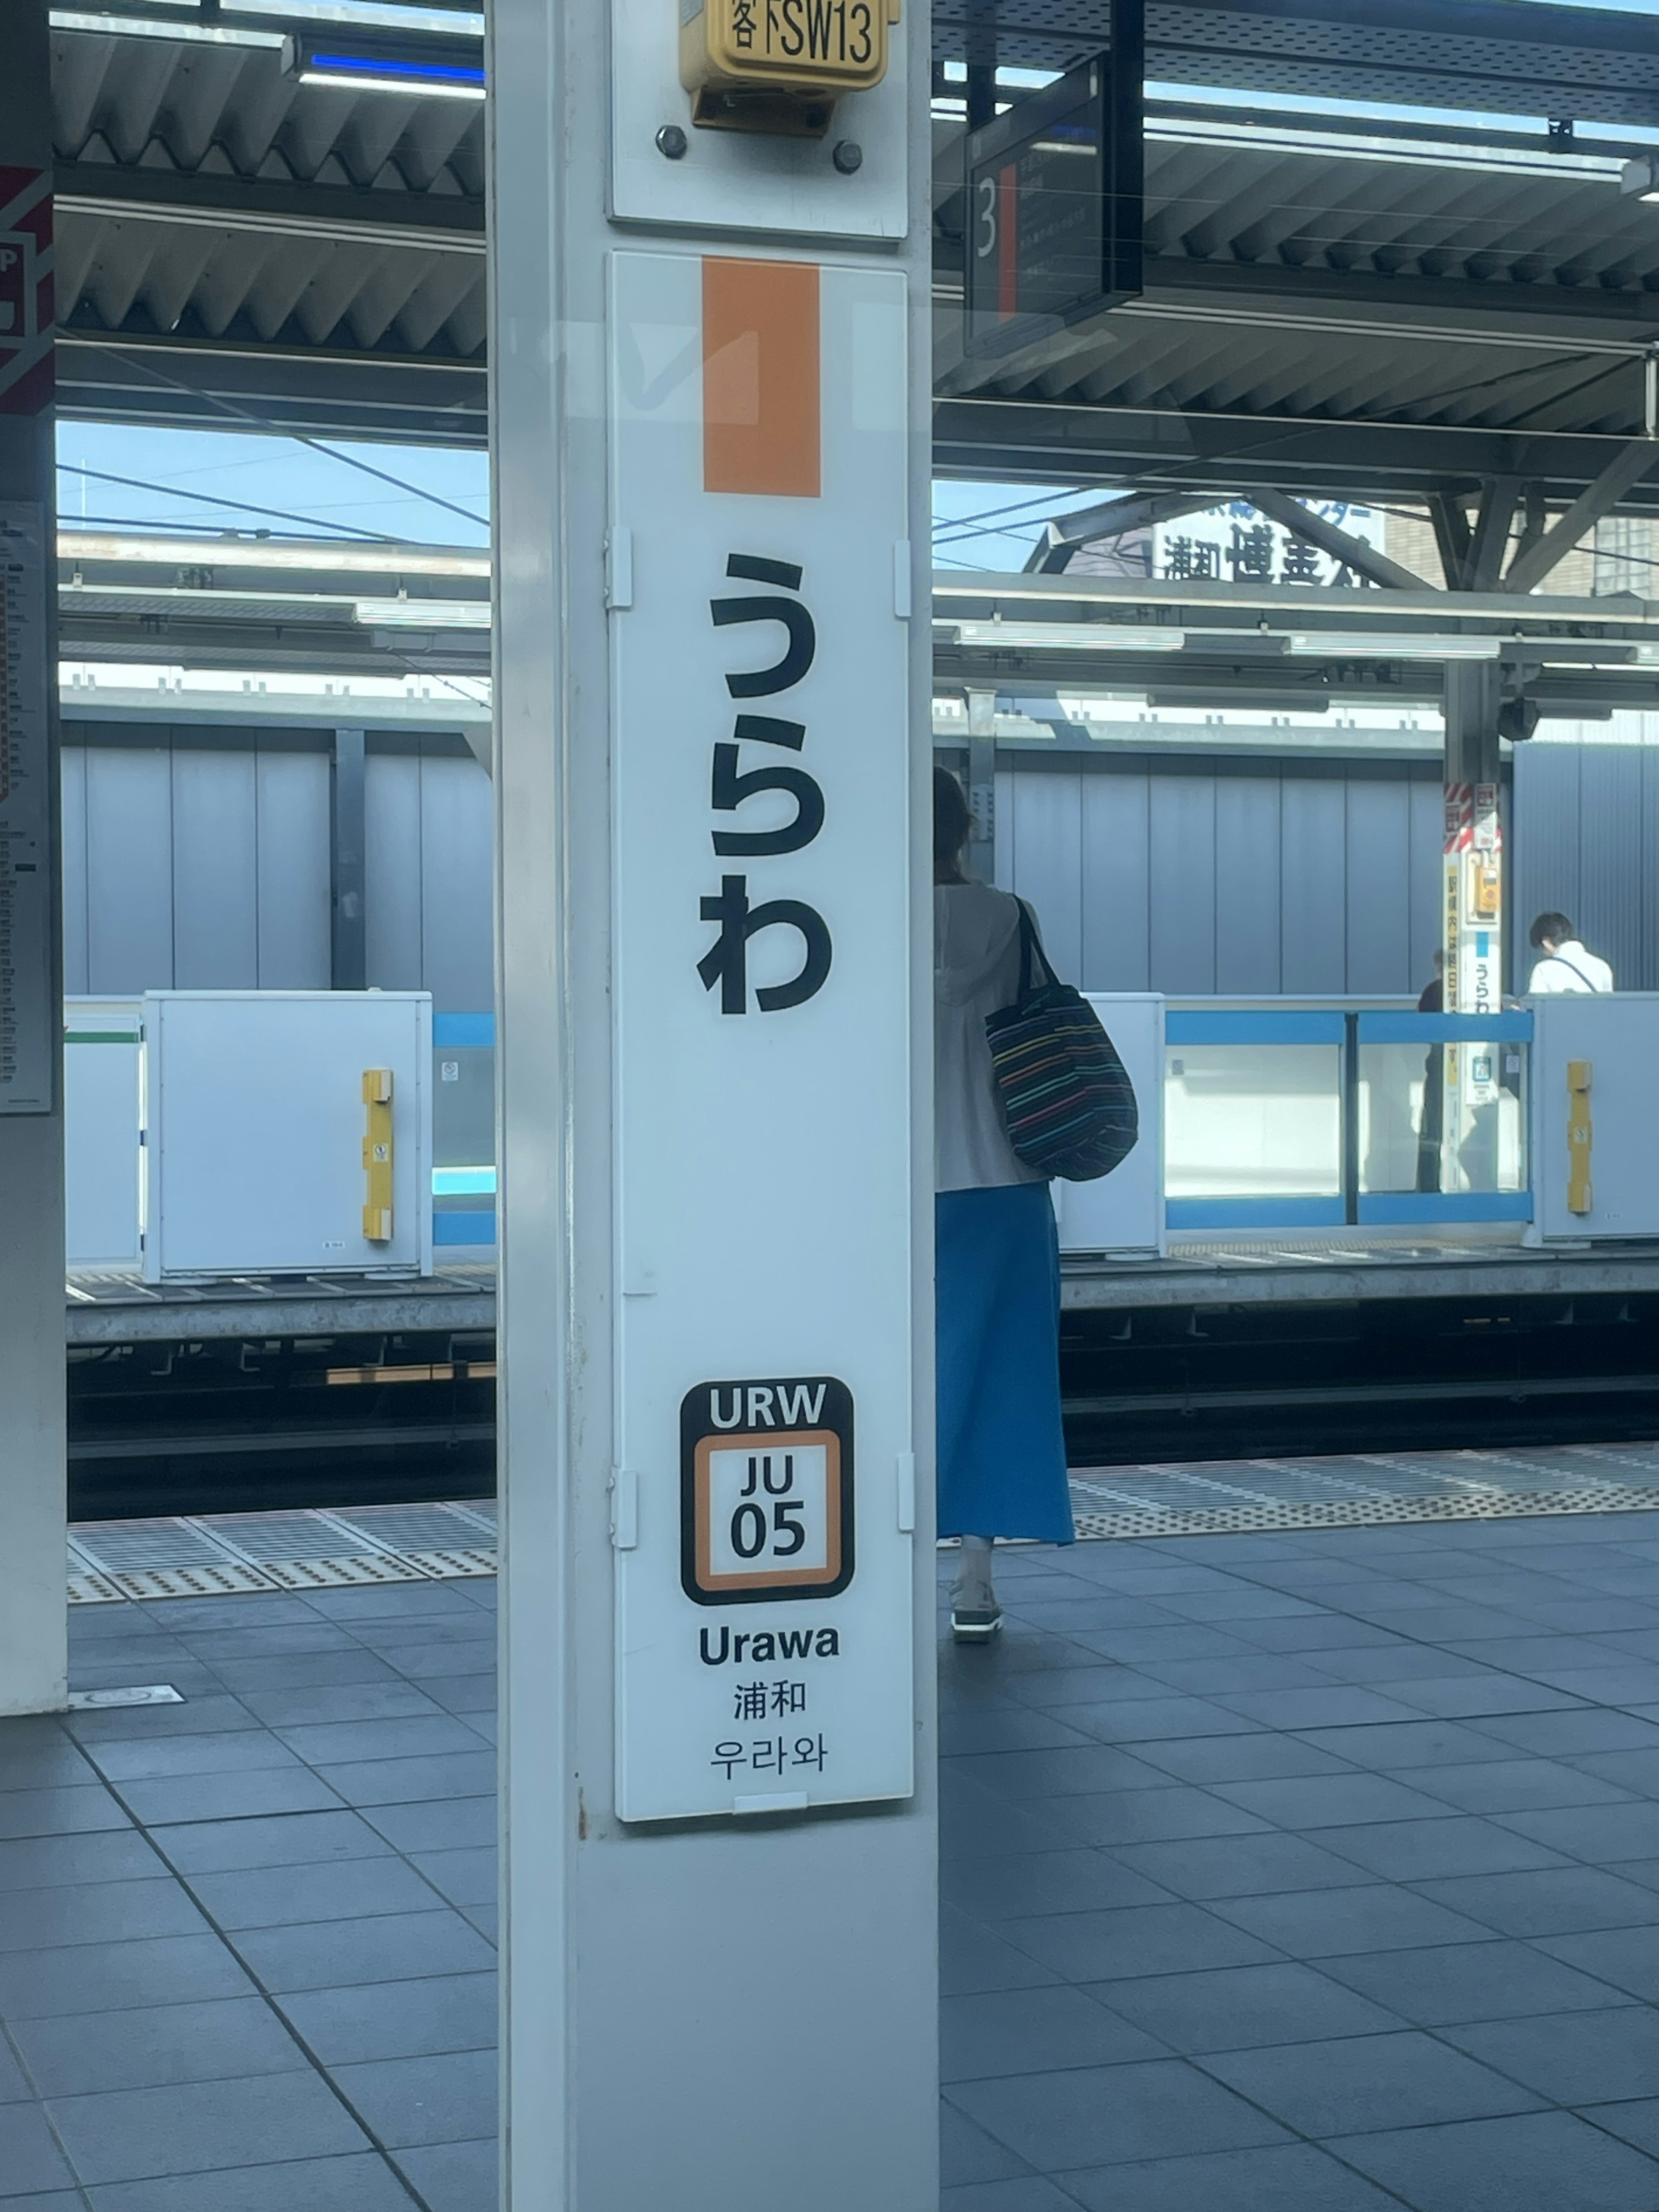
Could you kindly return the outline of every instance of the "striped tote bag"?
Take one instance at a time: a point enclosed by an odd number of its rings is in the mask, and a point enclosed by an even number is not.
[[[1022,1162],[1046,1176],[1082,1182],[1105,1176],[1127,1156],[1138,1139],[1138,1110],[1133,1086],[1119,1054],[1094,1010],[1077,990],[1058,981],[1042,949],[1030,914],[1022,900],[1019,988],[1016,1002],[987,1017],[986,1030],[1010,1141]]]

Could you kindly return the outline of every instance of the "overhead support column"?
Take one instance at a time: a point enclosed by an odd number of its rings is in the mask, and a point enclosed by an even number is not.
[[[366,732],[362,727],[335,729],[331,768],[331,988],[342,991],[362,991],[367,988],[366,843]]]
[[[491,395],[499,585],[495,699],[500,1116],[504,2183],[507,2212],[939,2212],[933,1361],[929,38],[925,5],[846,10],[842,36],[867,76],[834,99],[771,43],[801,33],[748,0],[497,0],[491,20]]]
[[[1498,662],[1450,662],[1444,666],[1445,823],[1443,908],[1445,1012],[1494,1016],[1502,1009],[1504,984],[1504,872],[1501,813],[1499,713],[1502,677]],[[1441,1188],[1444,1193],[1496,1189],[1499,1084],[1490,1041],[1485,1046],[1449,1043],[1443,1047]]]
[[[46,0],[8,0],[0,91],[0,1715],[62,1709],[66,1700],[65,1467],[61,944],[54,630],[52,162]]]

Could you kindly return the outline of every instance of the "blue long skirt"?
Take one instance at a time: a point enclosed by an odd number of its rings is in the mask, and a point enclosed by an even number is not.
[[[937,1433],[939,1534],[1002,1536],[1070,1543],[1074,1538],[1060,1413],[1058,1345],[1060,1270],[1054,1218],[1046,1182],[942,1192],[936,1198]]]

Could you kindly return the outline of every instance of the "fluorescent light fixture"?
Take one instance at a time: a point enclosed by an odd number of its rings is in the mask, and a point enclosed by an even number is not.
[[[1486,660],[1499,659],[1504,641],[1495,636],[1374,632],[1341,633],[1293,633],[1288,639],[1289,653],[1330,658],[1415,659],[1438,660]]]
[[[386,575],[417,575],[486,579],[493,570],[489,551],[395,543],[359,544],[133,535],[64,530],[58,537],[60,559],[220,568],[232,567]]]
[[[298,82],[358,90],[378,90],[419,97],[444,97],[483,101],[486,96],[483,70],[480,67],[320,52],[310,52],[297,72]]]
[[[88,32],[105,35],[158,38],[175,41],[257,48],[281,48],[285,42],[280,33],[127,15],[53,9],[48,17],[51,29]]]
[[[401,29],[422,33],[482,39],[486,29],[483,12],[397,4],[395,0],[227,0],[226,12],[240,15],[252,14],[280,17],[286,24],[307,23]]]
[[[1638,156],[1625,163],[1620,173],[1620,191],[1622,196],[1636,198],[1649,203],[1659,203],[1659,155],[1649,154]]]
[[[1188,641],[1183,630],[1070,623],[1038,623],[972,620],[940,625],[954,632],[957,642],[963,645],[1016,649],[1087,649],[1103,652],[1179,653]]]
[[[491,607],[487,600],[433,599],[370,599],[356,601],[356,620],[363,625],[412,627],[426,629],[442,628],[489,629],[491,618]]]

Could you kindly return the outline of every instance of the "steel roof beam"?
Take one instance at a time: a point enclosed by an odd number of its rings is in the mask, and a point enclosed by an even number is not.
[[[1530,592],[1626,495],[1659,461],[1659,437],[1646,436],[1632,441],[1603,470],[1554,525],[1515,560],[1501,586],[1505,592]]]
[[[1216,502],[1217,495],[1207,491],[1194,494],[1164,493],[1130,495],[1051,520],[1024,566],[1027,573],[1057,574],[1065,571],[1075,553],[1086,546],[1115,539],[1158,523],[1203,510]]]
[[[1278,490],[1254,489],[1246,495],[1258,510],[1294,534],[1376,584],[1389,588],[1419,592],[1433,588],[1425,579],[1370,544],[1310,511],[1296,500]]]

